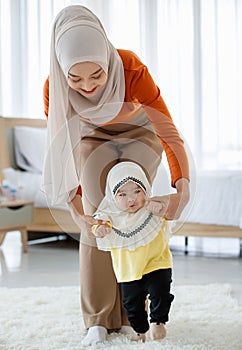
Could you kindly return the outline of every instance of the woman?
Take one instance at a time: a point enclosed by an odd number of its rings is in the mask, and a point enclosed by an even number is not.
[[[81,293],[81,303],[85,326],[89,330],[82,344],[89,345],[106,340],[108,330],[127,331],[129,324],[121,302],[120,291],[113,272],[110,253],[97,250],[95,238],[91,231],[91,226],[100,222],[92,217],[104,195],[106,176],[114,164],[123,161],[133,161],[141,165],[151,184],[161,161],[163,148],[166,152],[172,179],[172,185],[178,192],[171,195],[156,197],[148,204],[148,208],[155,213],[155,201],[163,202],[163,212],[158,214],[169,220],[178,218],[189,199],[189,167],[184,145],[157,87],[153,81],[146,67],[134,53],[124,50],[116,50],[109,41],[99,19],[89,10],[82,6],[76,5],[64,8],[56,17],[52,33],[49,76],[44,87],[45,112],[48,117],[48,146],[43,175],[43,189],[51,200],[52,204],[68,203],[73,217],[81,230],[80,249]]]

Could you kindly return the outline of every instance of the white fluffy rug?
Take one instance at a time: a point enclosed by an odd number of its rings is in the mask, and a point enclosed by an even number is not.
[[[242,309],[230,295],[230,286],[226,284],[214,284],[201,286],[173,286],[173,292],[176,296],[172,306],[170,321],[167,325],[167,339],[160,341],[148,341],[144,343],[132,343],[124,336],[113,334],[109,335],[108,341],[102,344],[88,347],[88,349],[138,350],[184,350],[216,350],[242,350]],[[72,287],[61,287],[20,288],[16,289],[0,288],[0,350],[78,350],[84,349],[79,343],[85,334],[79,304],[79,289],[76,285]]]

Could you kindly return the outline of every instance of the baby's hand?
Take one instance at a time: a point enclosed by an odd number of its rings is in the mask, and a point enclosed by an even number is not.
[[[111,232],[111,227],[107,223],[105,224],[99,225],[96,229],[94,233],[95,236],[99,238],[103,238],[104,237]]]

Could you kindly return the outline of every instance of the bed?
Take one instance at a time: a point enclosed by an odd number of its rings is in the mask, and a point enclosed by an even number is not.
[[[202,172],[196,176],[196,193],[191,207],[180,230],[176,234],[188,237],[191,236],[213,237],[236,238],[240,239],[240,256],[242,256],[242,171],[228,170],[223,171],[212,171]],[[188,238],[185,244],[188,245]]]
[[[242,256],[242,171],[230,170],[205,171],[194,174],[191,174],[191,199],[189,204],[185,209],[180,219],[176,223],[173,230],[173,235],[181,236],[185,236],[185,253],[188,253],[188,237],[202,237],[231,238],[240,239],[240,256]],[[172,192],[170,185],[170,180],[168,166],[158,169],[158,173],[155,179],[152,193],[160,195]]]
[[[20,170],[16,157],[16,139],[15,134],[16,130],[30,131],[33,130],[33,134],[29,134],[32,144],[29,148],[30,153],[32,154],[36,151],[41,154],[43,159],[44,149],[44,145],[43,140],[45,136],[46,123],[45,119],[6,118],[0,117],[0,150],[1,154],[0,163],[0,178],[2,183],[5,171],[9,176],[18,175],[23,182],[25,179],[25,187],[32,185],[32,187],[40,182],[41,178],[41,174],[38,170],[38,166],[40,166],[41,162],[38,158],[37,160],[39,163],[34,164],[36,171]],[[46,233],[59,233],[78,234],[79,230],[72,218],[68,209],[68,208],[49,208],[44,198],[44,196],[38,188],[36,189],[31,188],[30,193],[26,193],[26,197],[23,199],[30,200],[28,199],[34,200],[35,203],[33,217],[33,221],[27,228],[28,231]],[[35,198],[29,198],[32,194]],[[27,160],[27,165],[31,166]]]
[[[185,245],[187,246],[189,236],[210,237],[220,237],[237,238],[242,239],[242,171],[225,171],[223,172],[204,172],[196,176],[195,186],[196,192],[195,197],[185,211],[182,218],[175,227],[174,234],[185,237]],[[25,172],[21,171],[21,176],[28,176],[29,172],[35,174],[35,184],[40,182],[41,174],[42,161],[44,149],[44,140],[46,136],[46,120],[40,119],[6,118],[0,117],[0,148],[1,152],[0,167],[0,178],[3,179],[4,173],[8,175],[12,172],[20,172],[19,167],[25,167]],[[53,208],[49,208],[41,192],[37,189],[34,194],[34,199],[32,194],[26,199],[35,201],[34,215],[34,219],[32,224],[27,227],[28,231],[45,232],[62,232],[70,234],[76,234],[80,232],[72,219],[67,207]],[[169,179],[164,176],[164,169],[160,168],[156,177],[153,189],[154,194],[161,194],[159,190],[167,191],[166,186],[169,186]],[[29,158],[34,153],[39,154],[26,162],[27,157],[26,152],[30,153]],[[19,149],[22,149],[23,160],[19,154]],[[33,166],[29,170],[28,166]],[[32,143],[29,147],[29,142]]]

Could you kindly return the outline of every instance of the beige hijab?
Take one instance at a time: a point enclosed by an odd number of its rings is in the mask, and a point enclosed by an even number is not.
[[[49,86],[49,107],[48,128],[47,149],[43,173],[42,189],[50,199],[52,205],[66,203],[73,198],[79,185],[80,159],[79,155],[80,150],[78,146],[81,138],[80,118],[84,118],[89,122],[96,125],[101,125],[113,119],[121,111],[125,93],[125,81],[122,61],[116,50],[109,41],[102,25],[98,18],[88,9],[79,5],[65,7],[57,16],[53,26],[51,42]],[[101,66],[107,75],[107,82],[94,97],[87,98],[70,88],[67,82],[69,70],[74,64],[87,61],[93,62]]]

